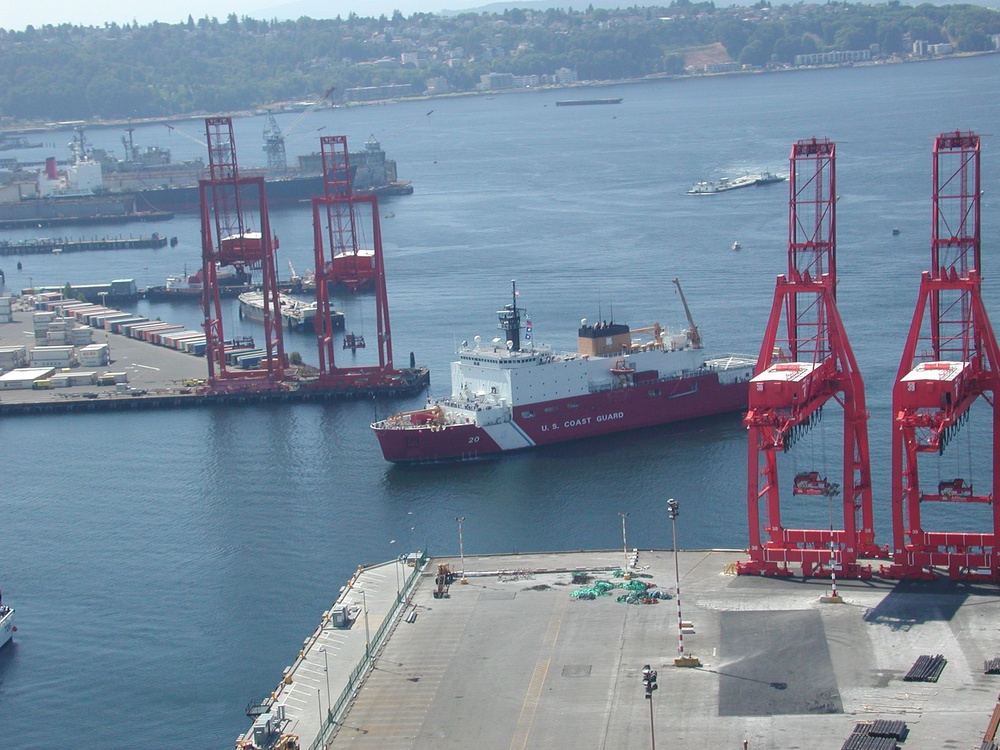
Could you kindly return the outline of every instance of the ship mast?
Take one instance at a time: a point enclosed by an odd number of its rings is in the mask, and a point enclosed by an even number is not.
[[[498,317],[499,321],[498,328],[504,332],[504,342],[508,347],[509,351],[513,352],[517,352],[521,351],[520,340],[520,314],[524,310],[517,308],[517,301],[516,280],[512,280],[512,301],[511,305],[506,305],[504,309],[498,312]]]

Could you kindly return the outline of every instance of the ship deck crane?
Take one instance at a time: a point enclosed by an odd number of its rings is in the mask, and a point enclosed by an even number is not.
[[[893,533],[893,563],[885,572],[889,577],[934,578],[934,567],[946,568],[951,579],[1000,581],[1000,469],[1000,350],[982,299],[980,141],[975,133],[956,131],[939,135],[933,149],[933,216],[930,271],[923,272],[916,306],[893,390],[892,501]],[[981,396],[992,412],[992,450],[978,452],[991,460],[992,483],[988,494],[975,494],[970,476],[937,481],[936,492],[922,492],[918,458],[937,463],[940,472],[943,455],[968,418],[971,407]],[[923,502],[948,503],[949,531],[929,530],[922,516]],[[955,518],[965,503],[989,505],[987,528],[954,530],[969,522]]]
[[[281,388],[286,364],[283,345],[279,295],[275,267],[275,251],[269,222],[263,177],[241,177],[238,170],[232,120],[226,117],[205,118],[209,160],[209,178],[199,182],[204,287],[202,297],[210,390],[221,392],[237,390],[277,390]],[[234,266],[239,272],[260,271],[264,306],[264,355],[258,369],[229,369],[226,340],[217,271],[220,266]]]
[[[676,287],[681,299],[682,303],[689,326],[688,337],[693,348],[701,348],[702,344],[700,334],[692,316],[680,283],[679,278],[674,278],[673,282]]]
[[[882,554],[875,545],[864,385],[836,305],[835,145],[827,139],[812,138],[794,143],[790,159],[788,272],[777,279],[773,304],[750,387],[749,406],[744,422],[748,429],[748,503],[750,559],[737,566],[741,574],[792,575],[788,565],[801,565],[802,575],[868,577],[871,569],[858,563],[858,557]],[[843,408],[842,481],[834,484],[818,471],[797,472],[789,495],[828,497],[829,508],[797,508],[798,518],[816,517],[816,528],[788,528],[783,524],[778,454],[788,451],[820,421],[824,405],[833,401]],[[834,497],[840,497],[843,528],[834,528]]]

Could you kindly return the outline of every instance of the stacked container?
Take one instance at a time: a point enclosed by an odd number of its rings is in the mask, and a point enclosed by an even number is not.
[[[24,366],[27,362],[26,346],[10,346],[8,347],[0,347],[0,370],[7,371]]]
[[[12,301],[12,296],[0,296],[0,323],[9,323],[13,322]]]
[[[51,367],[62,368],[71,366],[73,351],[73,346],[37,346],[30,351],[29,360],[31,367]]]
[[[91,344],[80,348],[78,352],[78,356],[81,366],[88,367],[101,367],[109,365],[109,348],[107,343],[101,344]]]

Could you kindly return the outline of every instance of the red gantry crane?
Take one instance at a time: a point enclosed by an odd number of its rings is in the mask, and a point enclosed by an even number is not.
[[[203,307],[210,389],[219,392],[239,390],[266,390],[279,388],[284,377],[285,357],[283,346],[280,303],[275,264],[274,245],[269,224],[263,177],[240,177],[237,162],[232,121],[229,117],[212,117],[205,120],[209,159],[209,178],[199,181],[203,259]],[[264,336],[263,356],[257,369],[229,369],[226,354],[231,345],[225,338],[218,273],[221,266],[232,266],[242,273],[260,271],[263,302]],[[257,229],[253,228],[256,215]]]
[[[317,299],[318,307],[316,318],[319,352],[319,387],[342,388],[346,386],[375,387],[385,385],[402,375],[393,368],[389,315],[377,198],[374,194],[355,195],[350,187],[352,178],[346,136],[324,136],[320,138],[324,181],[324,195],[312,198]],[[340,283],[346,283],[352,291],[368,283],[373,287],[376,310],[378,366],[338,368],[335,363],[330,287]],[[353,351],[365,347],[364,336],[345,334],[344,348]],[[370,247],[364,244],[370,237]]]
[[[836,217],[835,144],[826,138],[801,140],[793,146],[790,159],[788,273],[777,278],[773,304],[750,389],[749,408],[744,421],[748,429],[748,500],[750,559],[737,567],[741,574],[792,575],[789,565],[800,565],[804,576],[868,577],[871,569],[858,563],[859,555],[878,555],[874,539],[866,407],[863,382],[836,305]],[[779,454],[787,452],[821,420],[823,406],[832,400],[843,408],[842,481],[832,483],[822,471],[798,471],[789,490],[797,504],[793,511],[796,520],[821,519],[815,528],[787,528],[783,521],[779,474]],[[834,528],[835,504],[840,503],[841,528]]]
[[[936,137],[933,153],[933,216],[930,271],[922,273],[918,299],[893,391],[892,501],[893,532],[893,564],[885,573],[892,577],[931,578],[935,567],[946,568],[951,579],[1000,580],[1000,506],[995,502],[1000,488],[1000,413],[995,402],[1000,388],[1000,353],[981,295],[980,173],[980,139],[975,133],[954,131]],[[987,494],[976,494],[971,477],[940,479],[931,491],[922,490],[918,462],[936,463],[940,473],[944,453],[967,419],[974,402],[982,396],[992,411],[992,483]],[[986,504],[992,528],[981,531],[933,531],[925,528],[921,512],[923,502]],[[941,508],[953,524],[965,522],[957,505]]]

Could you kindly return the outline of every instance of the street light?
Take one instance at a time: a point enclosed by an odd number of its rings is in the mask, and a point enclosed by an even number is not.
[[[369,629],[368,612],[366,600],[366,592],[362,589],[357,591],[362,594],[363,601],[363,606],[366,640],[366,648],[365,652],[366,660],[370,658],[370,640]]]
[[[461,566],[461,576],[460,583],[464,584],[468,583],[465,575],[464,552],[462,530],[462,525],[466,517],[455,517],[458,524],[458,530],[460,550]]]
[[[651,745],[651,750],[655,750],[655,734],[653,718],[653,706],[652,695],[654,691],[658,689],[657,680],[657,671],[652,669],[649,664],[645,664],[642,670],[642,681],[645,688],[645,698],[649,701],[650,715]]]
[[[328,653],[324,646],[319,649],[324,655],[324,669],[326,676],[328,715],[331,713],[331,698],[330,679],[328,661]]]
[[[682,667],[697,667],[702,665],[696,657],[685,657],[683,642],[683,622],[681,614],[681,597],[677,540],[676,519],[679,514],[679,503],[672,498],[667,500],[667,511],[672,524],[673,536],[673,550],[675,566],[675,586],[677,606],[678,641],[678,656],[675,660],[675,666]]]
[[[624,555],[625,563],[623,567],[623,571],[629,570],[629,565],[628,550],[626,538],[626,517],[630,514],[620,512],[617,514],[621,517],[622,523],[623,551]]]

